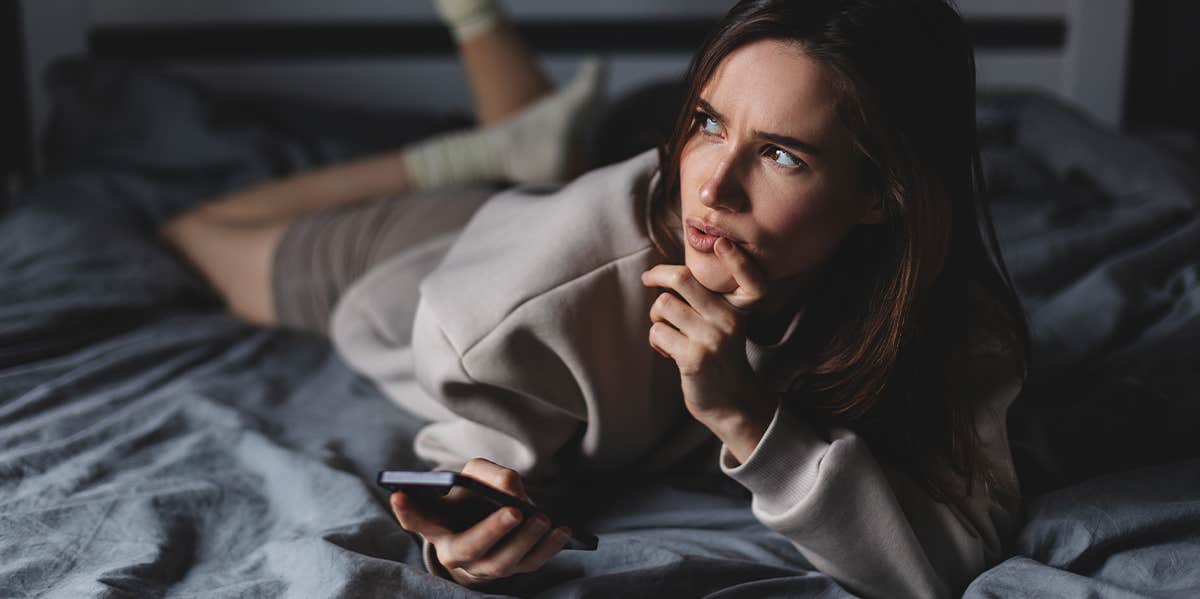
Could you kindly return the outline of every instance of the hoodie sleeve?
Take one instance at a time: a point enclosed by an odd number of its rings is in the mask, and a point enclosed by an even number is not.
[[[906,597],[921,598],[958,596],[970,581],[1003,556],[1018,510],[1017,501],[991,495],[979,484],[962,508],[935,501],[908,477],[886,468],[877,461],[862,438],[847,429],[834,428],[825,437],[781,405],[757,447],[742,464],[723,446],[720,452],[720,469],[752,492],[751,508],[758,521],[789,538],[808,562],[849,589],[866,597]],[[1006,436],[1005,415],[1009,404],[1020,390],[1021,382],[1005,360],[982,365],[979,391],[984,393],[976,414],[984,453],[1016,489],[1016,480]]]

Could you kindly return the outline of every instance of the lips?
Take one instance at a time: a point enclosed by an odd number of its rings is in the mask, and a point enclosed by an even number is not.
[[[745,244],[742,240],[732,235],[725,229],[707,223],[697,218],[691,217],[686,220],[686,227],[685,236],[689,245],[699,252],[706,253],[712,253],[716,242],[719,238],[723,237],[736,244]]]
[[[687,225],[696,229],[702,234],[713,237],[726,237],[730,242],[741,244],[745,242],[731,233],[727,230],[717,226],[709,224],[698,218],[690,217],[685,220]]]

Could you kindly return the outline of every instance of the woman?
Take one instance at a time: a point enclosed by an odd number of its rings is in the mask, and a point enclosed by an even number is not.
[[[1017,513],[1018,493],[1006,436],[1005,411],[1020,388],[1029,354],[1021,311],[1003,269],[986,214],[976,214],[981,179],[975,138],[973,57],[960,16],[941,0],[747,0],[734,7],[699,52],[689,73],[687,100],[665,148],[586,175],[553,194],[516,190],[489,198],[460,230],[411,245],[374,265],[341,292],[329,326],[342,356],[404,407],[432,420],[415,438],[417,454],[442,468],[459,469],[523,497],[523,479],[549,480],[593,472],[667,469],[711,446],[712,465],[751,491],[753,515],[788,538],[812,564],[862,596],[949,597],[1002,556]],[[539,568],[563,547],[565,534],[503,508],[462,533],[444,528],[397,493],[391,503],[401,526],[422,536],[429,570],[472,587]],[[271,257],[278,296],[299,228],[313,230],[324,217],[310,216],[282,225]],[[199,227],[194,217],[165,231],[191,257],[183,231]],[[980,235],[980,222],[991,238],[991,256]]]

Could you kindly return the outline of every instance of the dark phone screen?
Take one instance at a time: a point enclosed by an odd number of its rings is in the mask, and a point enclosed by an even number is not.
[[[432,515],[451,531],[459,532],[467,529],[495,512],[500,506],[483,498],[479,493],[458,485],[448,489],[441,487],[428,487],[406,486],[401,489],[417,505],[424,511]]]
[[[379,474],[379,485],[391,491],[402,490],[421,511],[431,516],[448,529],[458,532],[469,528],[504,506],[516,507],[527,517],[540,512],[550,517],[553,526],[568,525],[572,531],[572,537],[567,549],[595,550],[599,540],[593,535],[573,526],[554,514],[468,476],[452,472],[384,471]]]

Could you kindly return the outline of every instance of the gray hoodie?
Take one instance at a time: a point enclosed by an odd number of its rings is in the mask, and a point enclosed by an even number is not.
[[[484,457],[535,479],[554,475],[559,468],[664,470],[715,437],[685,411],[675,364],[648,347],[649,309],[660,291],[642,286],[640,274],[662,260],[647,236],[644,213],[658,158],[650,151],[623,163],[594,171],[551,194],[518,189],[496,195],[479,209],[464,229],[432,239],[373,268],[346,292],[334,313],[331,330],[335,344],[350,365],[375,381],[399,405],[431,421],[415,437],[415,453],[440,469],[459,470],[471,457]],[[782,405],[753,454],[741,465],[723,446],[713,465],[752,492],[752,512],[761,522],[791,539],[804,558],[854,592],[873,597],[945,597],[957,592],[1002,556],[1015,525],[1016,499],[1001,500],[979,485],[963,509],[934,501],[906,475],[882,466],[859,436],[847,429],[817,430]],[[1002,343],[977,334],[968,349],[977,367],[962,376],[961,391],[972,396],[984,451],[1011,488],[1017,488],[1005,426],[1007,408],[1020,389],[1022,374]],[[781,391],[793,380],[788,356],[799,313],[778,340],[766,345],[747,340],[747,359],[767,385]],[[425,564],[432,573],[447,576],[426,543]]]

